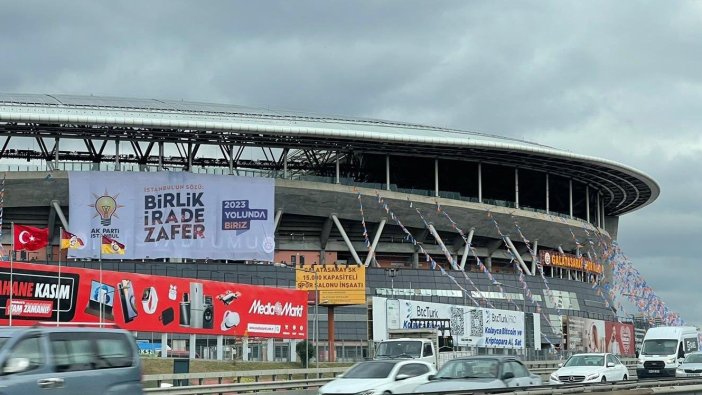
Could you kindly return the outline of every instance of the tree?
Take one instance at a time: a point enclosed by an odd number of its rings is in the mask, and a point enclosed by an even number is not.
[[[310,343],[306,340],[299,342],[296,346],[296,352],[299,357],[303,367],[308,368],[309,366],[309,360],[314,357],[316,353],[315,351],[316,349],[314,345]]]

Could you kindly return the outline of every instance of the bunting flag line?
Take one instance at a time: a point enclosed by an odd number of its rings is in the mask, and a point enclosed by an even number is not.
[[[440,247],[450,264],[453,269],[460,271],[463,275],[465,279],[479,294],[481,299],[490,307],[495,308],[492,304],[484,295],[466,273],[464,270],[459,270],[457,261],[451,254],[446,247],[442,240],[436,239]],[[429,229],[430,225],[421,212],[419,208],[415,208],[415,210],[419,216],[426,228]]]
[[[392,219],[398,225],[406,236],[408,241],[412,242],[424,256],[430,267],[433,270],[439,269],[442,275],[447,276],[471,301],[476,307],[480,307],[480,304],[473,298],[471,293],[466,289],[451,275],[440,265],[439,265],[414,237],[409,230],[405,227],[397,216],[393,212]],[[388,213],[392,212],[389,206],[376,190],[377,202],[381,209],[384,209]]]

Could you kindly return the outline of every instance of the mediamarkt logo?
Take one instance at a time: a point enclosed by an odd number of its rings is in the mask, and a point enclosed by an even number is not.
[[[251,313],[262,315],[272,315],[296,317],[303,317],[303,306],[301,305],[294,307],[292,303],[288,302],[284,305],[278,301],[274,304],[269,302],[263,305],[260,300],[256,299],[252,304],[249,311]]]

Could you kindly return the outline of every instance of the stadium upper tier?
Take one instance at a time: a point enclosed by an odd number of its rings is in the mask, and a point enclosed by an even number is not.
[[[0,158],[21,158],[51,161],[116,162],[133,162],[143,166],[177,164],[190,171],[196,166],[212,166],[293,172],[310,176],[335,176],[359,182],[387,184],[387,189],[408,190],[428,190],[437,197],[446,192],[480,201],[491,200],[512,202],[512,206],[569,214],[599,226],[606,216],[617,216],[645,206],[657,198],[660,188],[653,179],[640,171],[613,161],[577,154],[534,143],[480,133],[388,121],[317,115],[227,105],[165,100],[117,98],[88,96],[25,94],[0,94],[0,136],[34,138],[40,142],[38,150],[7,150],[7,140],[0,153]],[[107,154],[103,147],[94,148],[92,141],[132,142],[136,155]],[[183,146],[180,158],[165,157],[162,145],[157,155],[150,153],[153,143]],[[59,138],[85,141],[85,152],[59,151]],[[262,147],[266,159],[242,161],[239,148]],[[201,146],[219,147],[217,157],[203,156]],[[56,138],[56,146],[50,150],[42,140]],[[143,150],[138,144],[152,144]],[[281,154],[277,159],[273,149]]]

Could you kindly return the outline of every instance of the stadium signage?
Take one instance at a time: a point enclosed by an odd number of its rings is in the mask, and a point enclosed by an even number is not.
[[[548,266],[555,267],[585,271],[590,273],[601,274],[603,273],[603,265],[592,261],[583,257],[579,258],[573,255],[567,254],[563,254],[553,251],[540,251],[540,260],[544,266]]]

